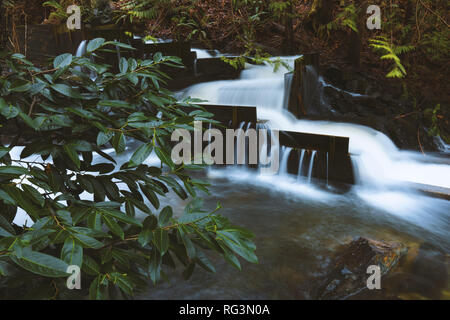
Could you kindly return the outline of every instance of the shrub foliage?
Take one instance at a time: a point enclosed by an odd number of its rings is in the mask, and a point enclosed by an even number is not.
[[[217,212],[221,204],[209,211],[202,209],[202,202],[196,195],[201,191],[208,192],[206,182],[192,178],[192,171],[204,168],[192,165],[175,165],[170,158],[170,136],[176,128],[193,129],[193,120],[211,121],[211,115],[190,99],[179,101],[163,87],[167,77],[161,70],[161,66],[182,67],[179,59],[155,54],[152,59],[142,60],[120,58],[118,74],[110,65],[101,62],[102,52],[117,47],[127,50],[133,49],[127,45],[98,38],[88,42],[86,55],[81,57],[64,54],[55,58],[51,67],[41,70],[19,54],[0,52],[0,63],[4,68],[0,80],[0,130],[1,134],[0,159],[0,297],[55,298],[72,297],[98,299],[131,297],[145,288],[148,283],[156,283],[165,276],[166,268],[181,267],[187,279],[197,265],[210,272],[215,271],[205,251],[215,251],[236,268],[241,268],[237,255],[255,264],[257,260],[251,233],[235,226]],[[82,290],[67,290],[68,265],[81,266]],[[192,200],[182,212],[162,204],[170,197]],[[20,209],[30,216],[26,225],[12,223]],[[154,153],[161,161],[161,166],[150,166],[146,160]]]

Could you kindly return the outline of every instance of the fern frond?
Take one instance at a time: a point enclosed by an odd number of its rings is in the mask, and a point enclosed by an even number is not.
[[[389,53],[389,54],[384,55],[379,58],[383,60],[386,59],[391,59],[397,62],[400,62],[400,58],[394,54],[393,53]]]
[[[369,40],[369,46],[378,51],[384,51],[384,55],[379,58],[382,60],[392,60],[394,64],[394,68],[385,76],[391,78],[403,78],[407,73],[405,68],[401,62],[399,55],[410,51],[414,49],[414,46],[407,46],[409,45],[401,46],[395,46],[388,42],[387,38],[382,36],[377,37],[377,38]]]
[[[414,50],[416,48],[413,46],[397,46],[399,47],[394,47],[394,53],[398,55],[401,54],[407,53]]]
[[[386,76],[388,78],[403,78],[404,75],[403,74],[398,68],[395,68],[389,72]]]

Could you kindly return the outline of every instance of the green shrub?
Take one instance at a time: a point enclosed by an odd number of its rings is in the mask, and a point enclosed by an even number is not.
[[[86,56],[79,58],[66,53],[55,58],[50,69],[39,69],[19,54],[0,52],[0,63],[5,69],[0,78],[0,130],[3,143],[0,148],[0,298],[22,297],[43,299],[72,297],[98,299],[130,297],[143,290],[149,282],[157,283],[164,275],[165,267],[184,266],[184,276],[190,277],[196,265],[214,273],[214,267],[203,252],[212,250],[223,256],[234,267],[241,268],[237,255],[256,264],[255,246],[250,240],[252,233],[231,225],[229,221],[216,213],[220,206],[206,212],[196,194],[200,191],[207,191],[207,182],[191,178],[192,171],[204,166],[175,165],[170,158],[170,139],[172,131],[178,128],[193,130],[193,120],[212,121],[209,114],[191,100],[177,101],[170,92],[161,87],[166,77],[160,70],[161,65],[180,67],[180,59],[155,54],[151,60],[120,59],[118,74],[108,64],[91,62],[93,57],[100,61],[101,52],[109,47],[132,48],[120,43],[96,39],[89,42]],[[79,265],[82,272],[82,290],[67,290],[67,265]],[[183,212],[174,212],[170,205],[162,208],[160,200],[170,196],[170,189],[181,199],[193,199]],[[111,146],[118,155],[124,153],[130,139],[141,143],[130,158],[120,165],[104,148]],[[32,225],[19,226],[12,223],[19,207],[32,218]],[[157,167],[144,164],[153,150],[164,165]],[[12,148],[24,146],[19,157],[12,155]]]

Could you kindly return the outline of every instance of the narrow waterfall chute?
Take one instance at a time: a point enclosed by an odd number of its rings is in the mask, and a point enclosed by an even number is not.
[[[281,156],[281,162],[279,172],[280,175],[287,175],[288,173],[288,169],[289,157],[293,149],[289,147],[282,147]]]
[[[303,149],[302,148],[300,157],[299,161],[298,170],[297,178],[300,179],[302,176],[302,172],[303,164],[305,156],[306,151],[307,150]]]
[[[317,153],[318,152],[314,150],[312,153],[309,166],[308,173],[308,183],[311,184],[312,177],[314,165],[314,161]]]

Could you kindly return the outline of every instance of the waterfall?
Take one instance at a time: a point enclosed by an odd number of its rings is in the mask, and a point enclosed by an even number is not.
[[[283,67],[274,72],[273,67],[269,65],[260,66],[248,65],[247,69],[242,72],[240,79],[236,80],[218,81],[194,85],[186,89],[182,95],[208,100],[212,104],[231,105],[257,106],[259,120],[267,120],[266,125],[272,129],[327,135],[349,137],[350,139],[349,150],[356,169],[355,175],[359,177],[363,185],[379,188],[387,188],[393,185],[406,187],[411,182],[450,188],[450,166],[446,164],[429,162],[425,161],[426,157],[418,154],[399,150],[395,145],[385,134],[365,126],[355,124],[326,121],[298,120],[286,110],[283,110],[283,103],[285,87],[284,76],[289,70]],[[292,66],[296,57],[289,57],[284,60]],[[319,82],[324,80],[319,78]]]
[[[87,50],[87,46],[89,42],[88,40],[82,40],[77,49],[76,53],[76,57],[82,57],[86,54]],[[93,70],[81,67],[76,67],[75,69],[80,72],[83,72],[83,70],[87,72],[89,72],[89,77],[90,75],[91,80],[95,81],[96,77],[97,79],[97,74]],[[90,59],[94,64],[94,57],[91,57]]]
[[[262,65],[256,65],[246,64],[246,69],[242,71],[241,76],[239,80],[228,80],[205,83],[198,84],[186,89],[182,95],[186,96],[201,97],[213,104],[254,106],[264,108],[283,109],[285,84],[284,78],[284,74],[290,71],[286,67],[282,66],[274,73],[273,66],[269,63]],[[287,57],[286,59],[292,66],[296,57]]]
[[[80,57],[83,56],[86,52],[87,44],[87,40],[82,40],[80,44],[77,49],[76,53],[76,57]]]
[[[86,52],[87,44],[87,40],[82,40],[78,47],[76,51],[76,57],[82,57]],[[82,68],[80,67],[76,67],[75,70],[82,72]]]
[[[300,179],[302,175],[302,173],[303,163],[306,151],[307,150],[303,149],[302,148],[299,162],[298,170],[298,174],[297,175],[298,179]]]
[[[315,157],[317,152],[317,151],[313,150],[312,153],[309,166],[308,175],[308,183],[311,184],[313,170]]]
[[[448,154],[450,153],[450,145],[445,143],[445,142],[440,136],[436,136],[434,140],[436,145],[437,145],[438,149],[443,153]]]
[[[233,157],[234,155],[234,163],[238,165],[242,165],[246,164],[246,151],[245,144],[246,146],[245,139],[246,141],[245,133],[246,131],[244,130],[245,122],[241,122],[240,124],[237,132],[236,143],[233,144],[234,152]],[[241,143],[241,140],[243,140],[243,143]]]
[[[283,146],[281,150],[281,160],[279,172],[280,175],[287,175],[288,173],[288,162],[290,154],[291,153],[293,149],[289,147],[285,147]]]

